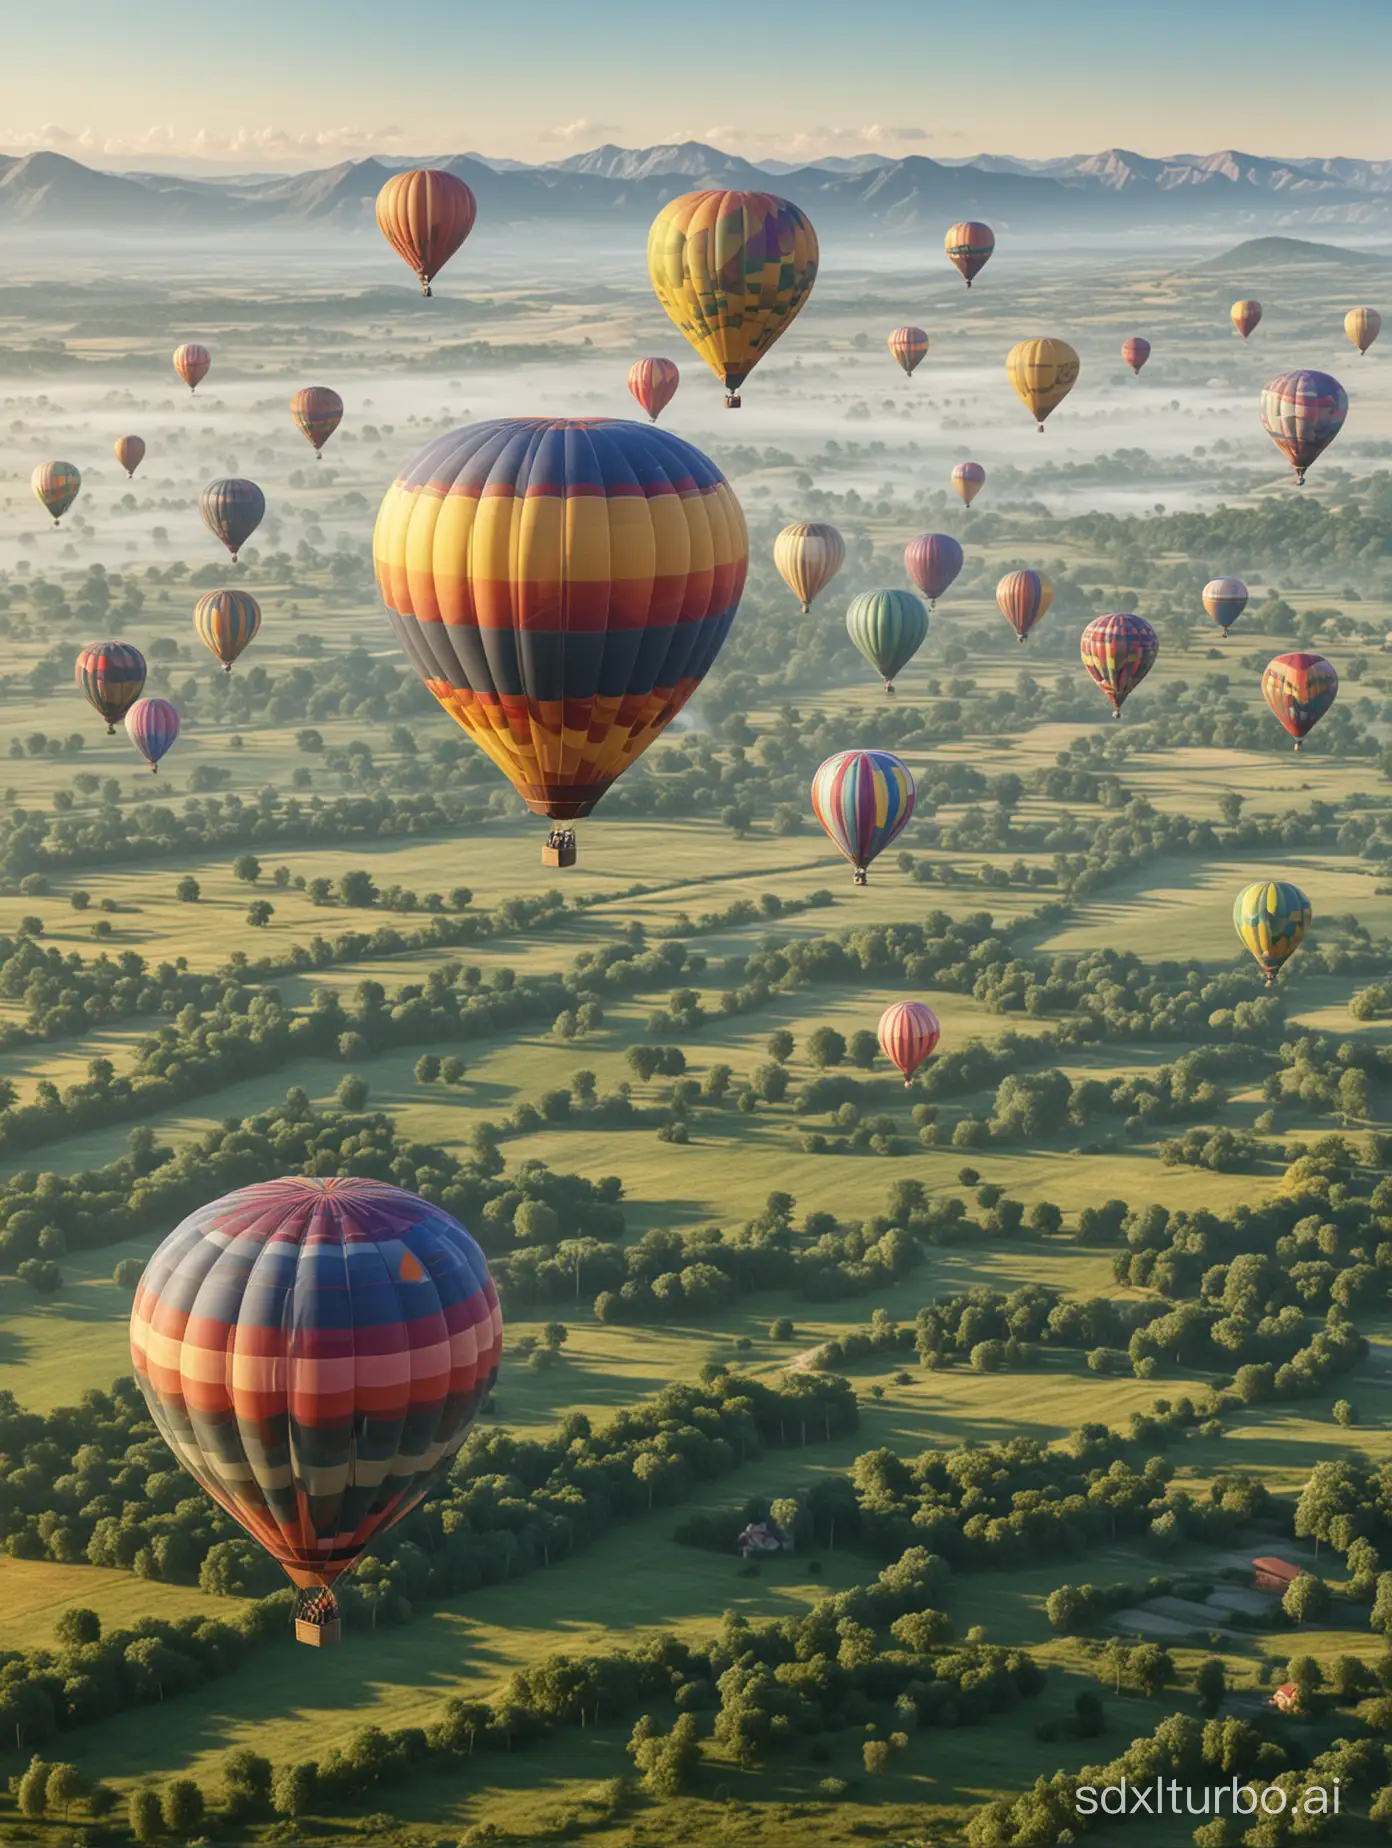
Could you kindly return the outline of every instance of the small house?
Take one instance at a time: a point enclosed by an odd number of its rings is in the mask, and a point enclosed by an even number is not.
[[[1302,1568],[1276,1557],[1260,1557],[1253,1560],[1254,1584],[1256,1589],[1284,1595],[1294,1581],[1302,1575]]]
[[[1278,1687],[1272,1696],[1269,1704],[1277,1708],[1281,1713],[1286,1714],[1298,1711],[1300,1704],[1300,1690],[1296,1684],[1288,1682]]]
[[[770,1521],[749,1524],[738,1536],[737,1544],[741,1557],[747,1559],[751,1557],[793,1550],[791,1539],[787,1537]]]

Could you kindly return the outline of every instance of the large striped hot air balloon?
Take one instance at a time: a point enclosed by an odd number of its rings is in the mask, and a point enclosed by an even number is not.
[[[208,349],[200,344],[189,342],[181,345],[174,350],[172,362],[178,376],[189,386],[191,393],[196,391],[197,387],[210,368],[211,356]]]
[[[944,594],[959,574],[964,562],[964,552],[959,542],[949,535],[938,533],[923,533],[908,542],[904,556],[906,572],[929,600],[929,608],[934,608],[938,597]]]
[[[1158,654],[1158,638],[1154,629],[1147,621],[1131,613],[1110,613],[1099,617],[1087,625],[1081,636],[1081,655],[1084,666],[1107,697],[1117,719],[1128,696],[1150,671]]]
[[[297,1589],[296,1632],[300,1641],[321,1645],[339,1641],[339,1620],[331,1589],[371,1542],[413,1510],[455,1457],[496,1379],[502,1348],[502,1317],[484,1256],[468,1232],[440,1208],[395,1186],[369,1179],[292,1177],[249,1185],[188,1215],[158,1246],[139,1283],[130,1322],[134,1375],[160,1434],[196,1483],[278,1562]]]
[[[200,513],[206,526],[228,549],[235,563],[241,547],[260,524],[265,512],[265,497],[257,484],[241,478],[226,478],[207,484],[200,497]]]
[[[1235,329],[1241,336],[1245,342],[1261,321],[1263,312],[1261,303],[1253,299],[1242,299],[1233,303],[1230,312],[1230,318]]]
[[[1045,420],[1070,392],[1079,377],[1080,363],[1076,351],[1064,341],[1050,337],[1021,340],[1007,356],[1007,376],[1017,395],[1036,419],[1039,431],[1043,433]]]
[[[969,289],[974,278],[990,259],[996,244],[992,229],[983,223],[972,221],[962,221],[951,226],[945,236],[945,250],[949,260],[964,278]]]
[[[73,505],[81,486],[81,474],[74,465],[66,461],[54,460],[37,465],[31,475],[31,483],[35,496],[51,516],[56,528],[59,524],[62,516]]]
[[[840,571],[845,557],[845,544],[836,527],[820,522],[795,522],[782,529],[774,542],[774,563],[781,576],[799,599],[803,613],[807,613],[816,597]]]
[[[968,460],[958,463],[953,469],[951,479],[954,488],[968,508],[979,493],[986,479],[986,473],[983,466],[977,462]]]
[[[836,754],[821,764],[811,785],[811,805],[816,818],[840,852],[853,865],[855,885],[866,885],[869,864],[899,835],[911,817],[915,798],[915,782],[906,765],[895,755],[882,751],[848,750]]]
[[[886,1057],[903,1075],[906,1088],[910,1086],[915,1072],[934,1051],[941,1036],[940,1022],[932,1009],[919,1001],[894,1003],[883,1012],[878,1028],[879,1044]]]
[[[156,775],[159,762],[172,746],[179,733],[180,725],[177,711],[169,701],[158,697],[139,698],[125,714],[124,724],[129,738]]]
[[[1236,898],[1233,914],[1234,927],[1241,941],[1261,966],[1267,987],[1272,986],[1281,967],[1300,945],[1312,921],[1312,910],[1309,899],[1292,883],[1276,880],[1262,880],[1247,886]]]
[[[1052,582],[1042,573],[1029,568],[1008,573],[999,581],[996,592],[998,607],[1014,629],[1021,644],[1025,642],[1029,633],[1050,607],[1053,595]]]
[[[1248,601],[1248,589],[1243,581],[1234,577],[1226,577],[1213,580],[1206,584],[1202,593],[1203,606],[1207,614],[1218,624],[1225,634],[1242,613]]]
[[[132,478],[146,453],[146,445],[143,439],[137,435],[126,435],[116,439],[112,449],[120,466],[126,470],[128,478]]]
[[[887,343],[890,354],[909,377],[929,351],[929,338],[922,329],[911,326],[903,326],[895,330],[888,336]]]
[[[236,589],[220,589],[205,594],[199,599],[194,611],[194,628],[200,639],[222,664],[225,672],[230,673],[232,665],[257,634],[261,625],[261,613],[257,601],[249,594]]]
[[[376,198],[376,220],[383,235],[419,279],[423,297],[432,296],[432,280],[465,242],[475,223],[478,208],[474,193],[465,183],[447,172],[418,169],[395,174],[383,185]]]
[[[1333,704],[1340,684],[1333,664],[1319,654],[1295,652],[1274,658],[1263,672],[1262,692],[1270,709],[1294,741],[1294,750],[1299,751],[1303,740]]]
[[[1366,306],[1350,309],[1344,319],[1344,328],[1347,336],[1362,356],[1377,339],[1382,327],[1382,317],[1376,309]]]
[[[850,639],[861,654],[883,678],[885,693],[893,693],[893,679],[919,650],[928,632],[928,614],[919,598],[901,589],[883,589],[859,594],[851,601],[846,614],[846,626]]]
[[[139,650],[129,644],[107,641],[83,647],[76,658],[75,677],[77,686],[107,724],[108,735],[114,735],[117,722],[123,719],[130,707],[141,697],[147,674],[146,662]]]
[[[679,330],[725,386],[727,409],[740,406],[740,387],[754,367],[806,304],[818,271],[818,245],[815,231],[803,212],[789,201],[764,192],[712,190],[687,193],[663,207],[650,228],[647,251],[649,275],[658,300]]]
[[[674,361],[660,357],[639,359],[630,367],[627,377],[628,389],[640,406],[648,415],[651,422],[656,422],[661,412],[672,399],[680,382],[679,370]]]
[[[1121,349],[1121,355],[1134,374],[1138,375],[1150,356],[1152,350],[1150,342],[1143,337],[1133,336],[1125,341]]]
[[[343,414],[344,406],[340,395],[333,389],[321,386],[312,386],[300,389],[291,400],[290,408],[292,417],[297,427],[314,448],[317,458],[322,460],[322,447],[338,427]]]
[[[430,692],[499,766],[532,811],[562,821],[587,815],[618,776],[644,751],[687,703],[720,650],[738,607],[748,563],[747,531],[739,502],[720,471],[696,448],[658,427],[617,420],[526,418],[479,423],[435,439],[408,463],[382,501],[373,538],[377,580],[400,644]]]
[[[1263,427],[1295,471],[1298,485],[1304,485],[1306,471],[1343,428],[1348,410],[1347,396],[1339,382],[1328,374],[1307,369],[1281,375],[1264,386],[1260,400],[1260,414]]]

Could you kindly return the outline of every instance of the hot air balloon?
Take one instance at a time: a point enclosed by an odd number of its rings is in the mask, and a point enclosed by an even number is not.
[[[1343,428],[1349,404],[1342,386],[1330,375],[1318,371],[1300,370],[1279,376],[1266,385],[1260,397],[1260,414],[1263,427],[1295,471],[1298,485],[1304,485],[1306,471]]]
[[[795,522],[781,530],[774,542],[774,563],[781,576],[800,601],[803,613],[807,613],[813,601],[838,573],[845,559],[845,545],[839,531],[829,524],[817,522]]]
[[[720,471],[696,448],[658,427],[610,419],[532,418],[477,423],[435,439],[407,464],[382,501],[374,534],[374,568],[398,641],[428,689],[503,771],[532,811],[565,822],[588,814],[616,778],[651,744],[691,697],[720,650],[739,603],[748,563],[747,531],[739,502]]]
[[[207,528],[223,542],[236,562],[240,548],[260,524],[265,512],[265,498],[258,485],[248,480],[228,478],[212,482],[203,490],[200,501],[200,513]]]
[[[1087,625],[1081,636],[1081,655],[1084,666],[1107,697],[1117,719],[1128,696],[1150,671],[1158,653],[1158,638],[1154,629],[1147,621],[1131,613],[1110,613],[1099,617]]]
[[[418,168],[393,175],[379,191],[376,201],[376,220],[383,235],[419,279],[423,297],[432,296],[432,280],[465,242],[474,225],[478,209],[474,193],[465,183],[447,172]]]
[[[81,486],[81,476],[76,467],[67,461],[50,461],[36,466],[31,475],[31,484],[36,497],[52,517],[55,527],[59,525],[61,517],[73,505]]]
[[[1079,377],[1080,363],[1075,350],[1063,341],[1052,338],[1035,338],[1019,342],[1007,357],[1007,372],[1012,387],[1036,420],[1041,433],[1045,420],[1070,392]]]
[[[1236,898],[1233,913],[1234,926],[1241,941],[1261,966],[1267,987],[1272,986],[1281,967],[1300,945],[1312,921],[1312,909],[1309,901],[1295,885],[1284,881],[1262,880],[1247,886]]]
[[[1150,356],[1152,350],[1149,341],[1139,336],[1132,336],[1125,341],[1121,349],[1121,356],[1134,374],[1138,375]]]
[[[1205,611],[1226,633],[1241,614],[1248,600],[1248,588],[1242,581],[1232,576],[1211,580],[1203,589],[1202,598]]]
[[[257,601],[247,593],[234,589],[222,589],[207,593],[199,599],[194,611],[194,626],[199,637],[222,664],[225,672],[230,673],[232,665],[257,634],[261,625],[261,613]]]
[[[951,226],[945,236],[945,249],[949,260],[963,276],[969,289],[973,279],[990,259],[995,245],[995,237],[989,226],[975,221],[963,221]]]
[[[295,424],[314,448],[317,459],[322,459],[322,447],[337,428],[342,418],[344,406],[340,394],[328,387],[312,386],[300,389],[291,400],[290,409]]]
[[[1242,337],[1245,342],[1262,319],[1262,305],[1258,301],[1250,299],[1235,301],[1230,311],[1230,318],[1235,329]]]
[[[1009,572],[997,583],[996,598],[999,608],[1014,629],[1021,644],[1025,642],[1029,633],[1050,607],[1053,595],[1052,583],[1046,575],[1034,570],[1026,569]]]
[[[813,812],[833,843],[854,868],[854,884],[866,885],[869,864],[900,834],[912,815],[916,785],[905,763],[889,752],[850,750],[835,754],[819,767],[810,789]]]
[[[887,343],[890,354],[909,377],[929,351],[929,338],[923,330],[913,326],[904,326],[895,330],[888,336]]]
[[[143,439],[136,435],[128,435],[117,438],[113,446],[117,462],[127,471],[128,479],[132,477],[146,454],[146,445]]]
[[[969,509],[984,484],[986,476],[983,466],[974,461],[962,461],[954,467],[951,478],[953,487]]]
[[[929,601],[929,608],[934,608],[938,597],[944,594],[961,571],[964,561],[963,549],[957,540],[946,534],[926,533],[913,538],[906,547],[904,558],[906,571]]]
[[[131,741],[156,774],[159,762],[175,742],[180,729],[178,713],[172,704],[162,697],[139,698],[125,714],[125,728]]]
[[[811,223],[795,204],[766,192],[711,190],[685,194],[664,207],[649,229],[648,272],[657,297],[669,317],[726,388],[726,408],[739,408],[741,386],[753,368],[806,304],[818,271],[818,243]]]
[[[851,601],[846,614],[847,631],[855,647],[883,678],[885,693],[893,693],[893,679],[917,652],[927,635],[929,624],[928,614],[920,600],[908,592],[896,588],[860,593]]]
[[[185,343],[176,348],[172,357],[173,366],[180,378],[189,386],[191,393],[196,391],[197,386],[208,372],[211,362],[211,356],[207,348],[197,343]]]
[[[627,376],[628,389],[652,422],[656,422],[660,413],[673,398],[680,382],[679,368],[672,360],[658,357],[641,359],[632,364]]]
[[[141,696],[147,675],[146,663],[140,651],[128,644],[108,641],[84,647],[77,656],[75,668],[76,683],[90,703],[106,722],[108,735],[114,735],[116,725]]]
[[[1331,662],[1314,653],[1296,652],[1277,657],[1269,663],[1263,674],[1262,691],[1270,709],[1294,740],[1294,750],[1301,750],[1301,742],[1333,704],[1339,685],[1337,674]]]
[[[920,1002],[911,1001],[892,1004],[883,1012],[878,1029],[879,1044],[886,1057],[902,1074],[908,1089],[917,1070],[931,1055],[939,1042],[941,1032],[940,1022],[932,1009]]]
[[[1344,327],[1347,337],[1355,344],[1361,357],[1378,337],[1382,324],[1382,317],[1376,309],[1366,306],[1350,309],[1344,318]]]
[[[297,1589],[296,1632],[299,1641],[322,1646],[340,1640],[333,1585],[373,1540],[409,1513],[454,1459],[497,1377],[502,1345],[501,1313],[485,1259],[468,1232],[440,1208],[395,1186],[369,1179],[291,1177],[249,1185],[191,1213],[159,1244],[138,1285],[130,1321],[133,1372],[160,1434],[193,1480],[280,1564]]]

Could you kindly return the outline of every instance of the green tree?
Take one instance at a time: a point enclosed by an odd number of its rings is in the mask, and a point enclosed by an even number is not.
[[[100,1639],[102,1632],[101,1618],[96,1611],[88,1607],[70,1606],[60,1613],[55,1623],[55,1634],[60,1643],[69,1648],[96,1643]]]
[[[1227,1694],[1226,1665],[1220,1657],[1210,1657],[1201,1662],[1195,1672],[1194,1686],[1196,1698],[1201,1712],[1207,1717],[1212,1718],[1220,1711]]]
[[[1302,1627],[1312,1619],[1317,1620],[1328,1613],[1331,1600],[1327,1585],[1313,1574],[1302,1573],[1289,1585],[1282,1599],[1282,1608],[1286,1615]]]
[[[65,1821],[68,1817],[72,1803],[78,1800],[86,1789],[87,1781],[75,1765],[70,1763],[56,1763],[49,1771],[46,1789],[46,1805],[49,1813],[58,1812]]]
[[[255,900],[248,908],[245,921],[254,928],[265,928],[269,923],[274,913],[274,905],[266,900]]]
[[[345,1111],[356,1113],[362,1111],[368,1102],[369,1088],[366,1080],[357,1074],[347,1074],[336,1087],[335,1096],[338,1103]]]
[[[892,1753],[892,1748],[889,1742],[883,1739],[871,1739],[865,1741],[862,1750],[863,1761],[866,1772],[873,1776],[883,1775],[888,1769]]]
[[[317,1777],[317,1766],[312,1761],[280,1765],[273,1773],[271,1788],[271,1805],[278,1815],[288,1818],[296,1818],[305,1815],[313,1804]]]
[[[779,1029],[771,1033],[766,1043],[766,1048],[771,1058],[780,1063],[785,1063],[792,1057],[795,1047],[794,1035],[786,1029]]]
[[[433,1084],[439,1080],[441,1073],[441,1060],[436,1054],[424,1054],[418,1060],[414,1068],[414,1075],[417,1082],[423,1084]]]
[[[172,1834],[185,1840],[198,1831],[203,1819],[205,1807],[203,1794],[197,1783],[189,1778],[177,1778],[166,1786],[162,1796],[161,1811],[165,1826]]]
[[[201,895],[201,888],[198,880],[193,875],[184,875],[178,882],[176,886],[176,896],[179,901],[186,903],[197,903]]]
[[[847,1048],[845,1037],[833,1028],[824,1026],[813,1030],[806,1040],[806,1050],[809,1061],[819,1069],[828,1069],[840,1065],[844,1060]]]
[[[139,1843],[148,1843],[157,1840],[162,1828],[162,1813],[160,1799],[156,1791],[148,1787],[139,1787],[131,1793],[128,1804],[128,1821],[132,1838]]]
[[[873,1068],[880,1049],[877,1034],[863,1028],[852,1035],[849,1044],[849,1056],[852,1064],[859,1069],[868,1071]]]
[[[43,1817],[46,1809],[48,1780],[53,1766],[35,1755],[17,1783],[15,1793],[20,1813],[28,1819],[37,1819]]]
[[[253,853],[245,853],[234,860],[232,869],[234,877],[243,882],[250,884],[256,883],[262,873],[262,866],[258,858]]]

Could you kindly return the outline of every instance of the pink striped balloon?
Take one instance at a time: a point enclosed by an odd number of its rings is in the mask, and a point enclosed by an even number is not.
[[[151,767],[153,773],[157,773],[158,763],[171,747],[179,734],[180,724],[177,711],[169,701],[157,696],[137,700],[125,715],[125,727],[132,742]]]
[[[680,380],[679,368],[668,358],[654,357],[637,360],[631,367],[627,376],[628,389],[653,423],[675,394]]]
[[[903,1074],[906,1087],[910,1085],[915,1072],[933,1054],[941,1035],[940,1021],[932,1009],[919,1001],[893,1003],[882,1015],[878,1030],[879,1044],[887,1059]]]

